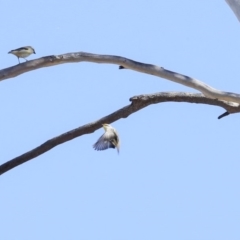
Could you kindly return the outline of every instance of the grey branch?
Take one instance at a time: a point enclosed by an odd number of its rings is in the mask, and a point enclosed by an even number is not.
[[[41,68],[46,67],[67,63],[82,62],[91,62],[96,63],[115,64],[124,67],[125,69],[129,69],[163,78],[189,87],[195,89],[199,91],[206,97],[235,103],[237,107],[240,103],[240,94],[228,92],[221,91],[214,88],[198,80],[182,74],[171,71],[159,66],[138,62],[123,57],[110,55],[102,55],[80,52],[70,53],[60,55],[56,55],[48,56],[37,59],[23,63],[19,64],[15,66],[0,70],[0,81],[14,77],[29,71],[34,70]]]
[[[111,123],[116,121],[122,118],[126,118],[130,115],[148,106],[148,105],[166,102],[181,102],[196,103],[212,105],[221,107],[225,109],[228,113],[235,113],[240,112],[240,107],[215,99],[207,98],[202,95],[203,94],[197,93],[167,92],[161,92],[161,93],[141,95],[130,98],[131,104],[120,109],[116,111],[111,114],[91,123],[87,124],[72,130],[53,138],[45,142],[39,146],[25,153],[6,162],[0,166],[0,175],[40,155],[61,144],[83,135],[92,133],[98,129],[101,128],[103,123]],[[92,150],[91,145],[89,150]]]
[[[232,10],[240,22],[240,0],[225,0]]]

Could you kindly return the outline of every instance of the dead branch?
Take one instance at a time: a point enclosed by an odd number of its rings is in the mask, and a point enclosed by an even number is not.
[[[221,91],[214,88],[196,79],[163,68],[158,66],[137,62],[123,57],[110,55],[102,55],[80,52],[70,53],[60,55],[56,55],[48,56],[37,59],[16,65],[15,66],[0,70],[0,81],[14,77],[29,71],[35,70],[40,68],[53,66],[66,63],[83,62],[89,62],[111,64],[116,64],[126,69],[130,69],[136,71],[160,77],[189,87],[195,89],[199,91],[206,97],[215,99],[219,99],[225,101],[234,102],[240,104],[240,94],[228,92]]]
[[[235,113],[240,112],[240,107],[235,106],[230,103],[225,102],[214,99],[204,97],[202,94],[198,93],[167,92],[162,92],[160,93],[150,94],[135,96],[130,98],[131,104],[120,109],[98,120],[82,126],[72,130],[53,138],[49,140],[37,147],[31,150],[0,165],[0,175],[40,155],[61,144],[83,135],[92,133],[101,127],[103,123],[111,123],[116,121],[122,118],[126,118],[130,115],[148,106],[148,105],[166,102],[180,102],[197,103],[218,106],[223,108],[229,113]]]

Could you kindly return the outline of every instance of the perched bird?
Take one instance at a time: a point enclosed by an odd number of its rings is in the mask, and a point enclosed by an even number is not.
[[[118,154],[119,152],[119,145],[120,145],[118,133],[117,132],[111,125],[107,124],[104,124],[102,125],[105,131],[105,132],[92,147],[96,150],[105,150],[109,148],[117,148]]]
[[[23,58],[27,61],[27,59],[25,59],[27,57],[33,53],[36,54],[34,48],[33,48],[30,46],[27,46],[23,47],[9,51],[9,52],[7,53],[12,54],[18,57],[18,60],[20,64],[19,58]]]

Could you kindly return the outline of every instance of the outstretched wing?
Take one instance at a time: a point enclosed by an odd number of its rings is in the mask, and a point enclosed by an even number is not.
[[[115,146],[112,142],[112,140],[114,136],[114,134],[112,133],[105,132],[98,140],[93,146],[94,149],[99,151],[108,149],[109,148],[115,148]]]

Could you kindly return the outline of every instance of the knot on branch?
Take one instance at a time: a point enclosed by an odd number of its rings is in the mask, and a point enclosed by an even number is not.
[[[133,102],[132,103],[136,102],[140,102],[141,100],[141,102],[149,100],[149,96],[145,95],[137,95],[139,96],[134,96],[129,99],[129,101]]]
[[[58,55],[51,55],[49,56],[44,57],[43,56],[44,60],[52,62],[56,61],[54,60],[59,60],[63,58],[63,56],[61,55],[56,56]]]

